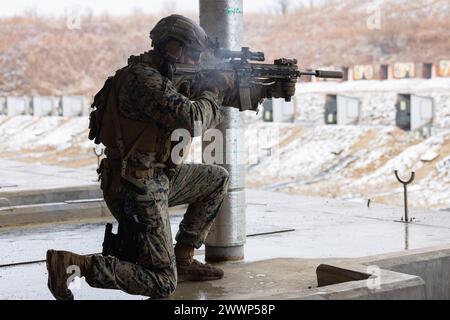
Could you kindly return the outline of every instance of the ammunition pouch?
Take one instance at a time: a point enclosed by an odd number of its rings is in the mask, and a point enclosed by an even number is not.
[[[125,176],[128,160],[131,155],[138,151],[146,153],[157,153],[161,155],[159,160],[164,163],[170,156],[170,141],[165,134],[164,130],[155,123],[142,121],[133,120],[123,116],[119,110],[119,98],[118,94],[121,88],[129,81],[130,73],[127,67],[117,71],[116,76],[108,78],[103,87],[96,95],[91,108],[89,130],[89,139],[93,140],[97,144],[101,143],[108,148],[118,150],[121,163],[119,170]]]
[[[112,194],[116,194],[120,193],[122,189],[121,180],[121,160],[113,160],[108,158],[104,158],[100,163],[98,170],[97,168],[98,178],[100,182],[101,180],[100,187],[103,192],[104,196]]]

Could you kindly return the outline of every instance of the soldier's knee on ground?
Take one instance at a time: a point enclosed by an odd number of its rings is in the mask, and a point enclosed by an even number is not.
[[[170,281],[169,282],[169,286],[168,286],[166,291],[167,297],[173,294],[175,291],[177,287],[177,280],[173,281],[174,280]]]
[[[171,295],[175,292],[177,285],[177,279],[176,270],[172,268],[169,268],[171,269],[164,272],[163,272],[160,278],[160,280],[159,287],[157,291],[157,295],[152,297],[152,298],[156,298],[160,299],[169,297]]]

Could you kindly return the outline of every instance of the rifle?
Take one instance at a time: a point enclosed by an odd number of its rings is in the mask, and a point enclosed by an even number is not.
[[[269,86],[273,85],[275,80],[283,80],[290,81],[305,76],[312,76],[320,78],[325,78],[342,79],[344,74],[340,71],[316,70],[299,70],[296,59],[289,59],[283,58],[274,60],[274,64],[254,63],[248,61],[253,61],[262,62],[266,60],[263,52],[253,52],[247,47],[242,47],[241,51],[234,51],[226,49],[216,48],[213,52],[214,57],[210,57],[199,65],[195,65],[177,64],[174,76],[183,78],[188,81],[193,81],[195,77],[198,73],[203,73],[218,72],[225,73],[233,77],[236,81],[239,91],[239,97],[241,105],[241,110],[246,110],[251,109],[251,98],[250,88],[251,84],[258,84],[268,87],[267,94],[267,98],[271,99],[273,97]],[[292,98],[288,96],[284,98],[288,103]]]

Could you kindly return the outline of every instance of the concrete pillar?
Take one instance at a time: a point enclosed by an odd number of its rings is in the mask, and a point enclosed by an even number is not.
[[[225,120],[218,129],[223,133],[224,142],[223,158],[225,162],[222,166],[226,168],[230,175],[230,183],[227,196],[223,203],[222,208],[206,240],[205,257],[207,261],[239,260],[244,258],[244,246],[246,238],[245,213],[245,162],[243,140],[243,122],[240,112],[234,108],[226,108],[226,116]],[[200,24],[211,38],[219,41],[221,47],[233,50],[240,50],[243,42],[244,31],[243,18],[243,0],[200,0]]]

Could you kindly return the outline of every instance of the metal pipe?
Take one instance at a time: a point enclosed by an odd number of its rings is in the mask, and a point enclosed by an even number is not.
[[[402,185],[403,183],[404,193],[404,215],[405,223],[413,222],[411,221],[413,220],[409,218],[408,206],[407,201],[407,185],[412,183],[414,180],[415,176],[415,172],[412,172],[410,177],[409,180],[405,181],[400,178],[396,169],[394,172],[397,179]]]
[[[230,175],[230,183],[228,191],[220,212],[210,231],[205,244],[205,260],[210,261],[243,260],[246,230],[245,225],[245,161],[242,161],[244,152],[242,131],[243,123],[240,112],[233,108],[226,108],[225,121],[217,128],[222,132],[224,139],[224,149],[222,154],[225,162],[222,166],[227,169]],[[200,23],[212,40],[218,40],[222,48],[233,50],[240,50],[242,46],[244,33],[243,14],[243,0],[199,0],[200,14]]]

